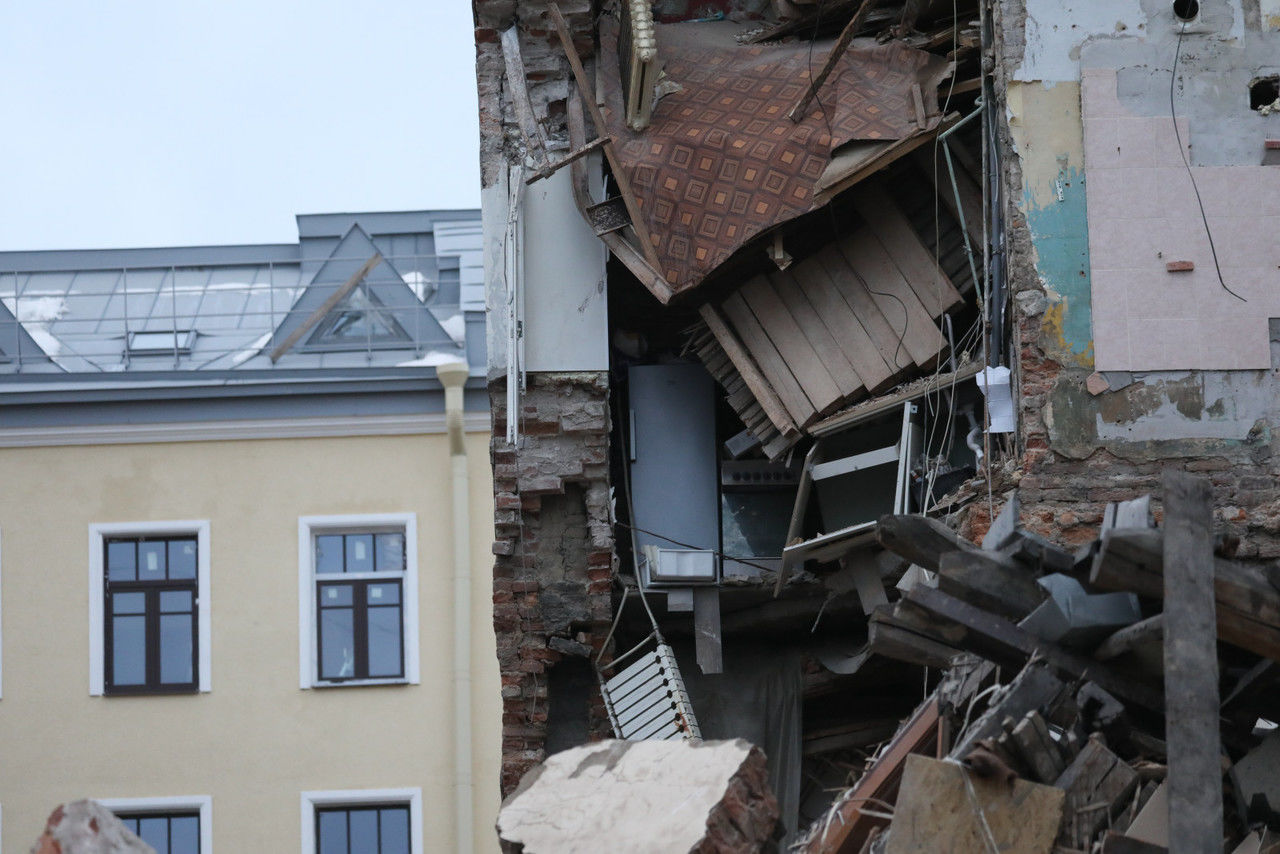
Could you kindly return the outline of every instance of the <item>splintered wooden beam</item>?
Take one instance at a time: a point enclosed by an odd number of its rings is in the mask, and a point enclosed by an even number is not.
[[[797,123],[803,119],[810,105],[848,47],[856,32],[860,29],[868,14],[877,4],[879,0],[864,0],[857,11],[842,31],[836,43],[828,54],[823,66],[817,75],[813,77],[804,93],[788,115],[791,120]]]
[[[572,35],[558,5],[553,0],[549,0],[547,8],[575,78],[579,96],[589,112],[597,132],[601,137],[605,137],[606,123],[599,106],[590,95],[593,90],[572,40]],[[660,268],[660,263],[648,229],[644,222],[629,179],[618,158],[611,141],[606,141],[602,146],[620,194],[624,200],[643,255],[653,267]]]
[[[1222,769],[1219,712],[1217,636],[1215,609],[1212,521],[1212,495],[1208,479],[1179,471],[1168,471],[1164,477],[1165,536],[1163,545],[1165,598],[1164,677],[1166,696],[1166,739],[1168,747],[1169,854],[1187,854],[1220,849],[1223,837]]]
[[[612,142],[612,137],[604,136],[587,143],[554,163],[548,163],[539,169],[525,181],[526,185],[530,185],[539,180],[549,177],[564,167]]]
[[[304,319],[300,325],[278,346],[270,354],[271,362],[275,363],[285,354],[308,332],[348,295],[382,260],[380,253],[376,253],[366,261],[364,265],[314,311]]]

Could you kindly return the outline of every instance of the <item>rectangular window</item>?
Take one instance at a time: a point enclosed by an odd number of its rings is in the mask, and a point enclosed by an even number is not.
[[[302,793],[302,854],[423,854],[421,825],[421,790],[416,788],[406,789],[355,790]]]
[[[417,681],[416,560],[415,523],[411,513],[391,516],[307,517],[300,522],[300,584],[303,675],[302,686]]]
[[[165,813],[139,812],[135,813],[123,812],[116,813],[126,827],[159,854],[200,854],[200,817],[198,811]]]
[[[159,854],[212,854],[212,798],[207,795],[191,795],[142,798],[95,798],[100,804],[114,813],[128,829]]]
[[[90,526],[91,695],[178,693],[209,690],[208,522],[175,522],[97,525]]]
[[[197,541],[195,536],[172,537],[106,538],[104,544],[106,626],[106,690],[108,694],[197,690],[197,646]]]

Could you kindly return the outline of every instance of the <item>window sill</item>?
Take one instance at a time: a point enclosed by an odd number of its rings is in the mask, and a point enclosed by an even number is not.
[[[327,689],[351,687],[399,685],[419,684],[406,678],[380,678],[378,679],[355,679],[336,681],[313,681],[308,687],[318,689]]]

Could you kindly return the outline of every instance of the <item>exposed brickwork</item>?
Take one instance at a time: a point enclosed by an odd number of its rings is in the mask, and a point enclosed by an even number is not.
[[[690,854],[729,854],[733,852],[752,854],[762,850],[772,837],[779,814],[779,805],[769,785],[766,759],[759,747],[753,747],[747,759],[729,783],[725,795],[709,815],[706,824],[707,834]]]
[[[495,482],[494,619],[503,696],[502,792],[511,792],[528,769],[543,759],[548,723],[548,671],[565,656],[600,649],[612,616],[612,581],[617,567],[609,511],[607,374],[532,374],[522,402],[521,446],[512,449],[505,441],[506,413],[505,380],[491,384],[494,436],[491,451]],[[608,735],[607,716],[597,695],[592,708],[593,734]]]

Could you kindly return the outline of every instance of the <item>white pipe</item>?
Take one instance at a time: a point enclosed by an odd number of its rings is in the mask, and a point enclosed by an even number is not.
[[[468,366],[460,361],[437,366],[437,375],[445,389],[445,409],[452,467],[452,497],[454,560],[454,736],[455,743],[454,772],[456,851],[460,854],[471,854],[473,846],[472,714],[471,691],[471,623],[469,489],[463,421],[463,386],[469,374]]]

